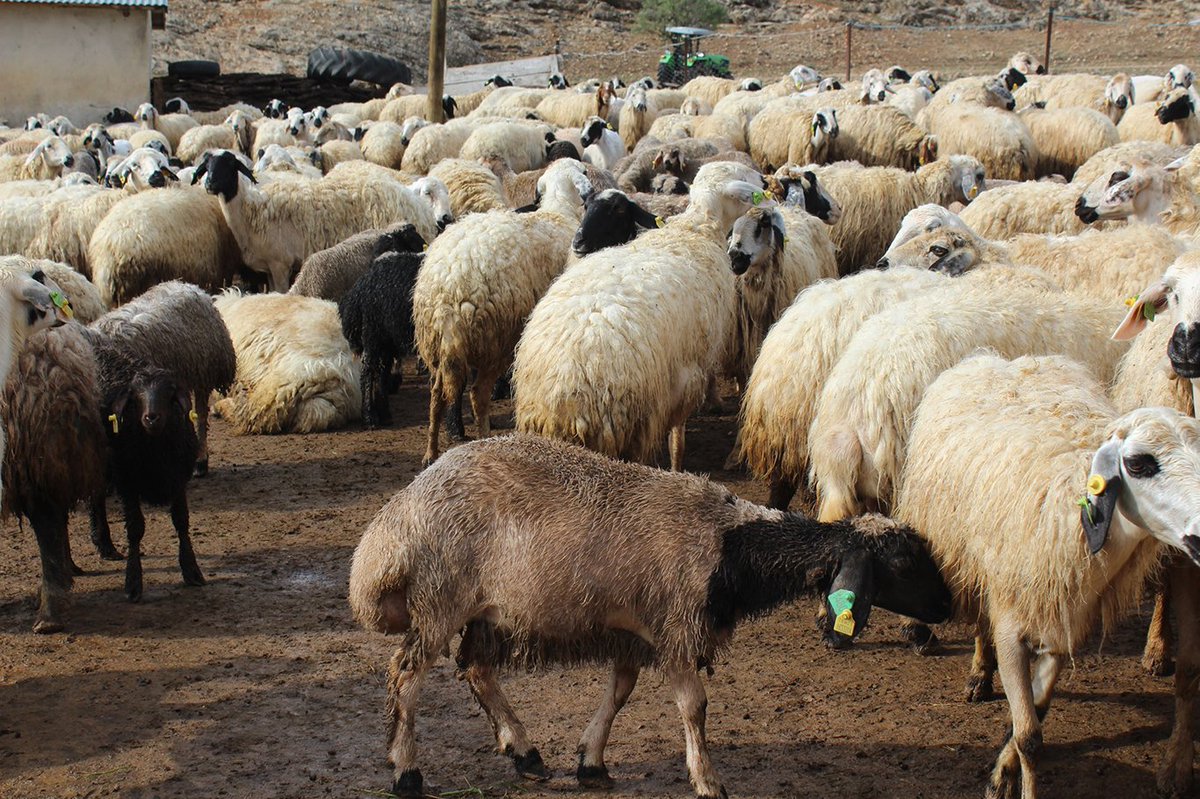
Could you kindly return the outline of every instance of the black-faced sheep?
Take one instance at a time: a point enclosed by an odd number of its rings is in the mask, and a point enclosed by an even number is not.
[[[706,696],[696,669],[711,665],[730,640],[737,624],[806,594],[820,594],[849,628],[828,633],[836,643],[860,631],[872,604],[933,621],[948,615],[950,594],[917,536],[878,517],[831,525],[753,505],[704,478],[616,462],[565,443],[518,435],[471,443],[446,454],[395,497],[378,514],[355,549],[348,596],[356,618],[366,628],[402,637],[389,669],[387,703],[395,794],[408,797],[423,796],[414,735],[416,707],[423,679],[459,631],[465,632],[457,657],[460,668],[494,726],[498,745],[524,775],[543,776],[546,768],[501,691],[495,670],[515,662],[530,665],[598,661],[613,664],[612,679],[603,703],[581,740],[577,778],[585,787],[610,784],[603,753],[613,719],[630,694],[642,667],[657,666],[669,680],[683,716],[691,781],[698,796],[714,799],[727,794],[708,756],[704,733]]]

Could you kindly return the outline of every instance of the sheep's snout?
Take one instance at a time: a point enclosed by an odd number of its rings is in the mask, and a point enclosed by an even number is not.
[[[877,92],[876,99],[878,102],[882,102],[886,99],[886,95],[885,91],[881,89]]]
[[[1200,323],[1190,323],[1182,322],[1176,325],[1168,344],[1167,352],[1168,358],[1175,372],[1181,377],[1188,379],[1200,378]]]
[[[729,254],[732,270],[735,275],[741,275],[748,271],[751,265],[752,259],[751,254],[740,249],[733,249]]]
[[[1123,109],[1127,108],[1128,102],[1128,98],[1124,95],[1119,95],[1116,99],[1115,103],[1118,108]]]
[[[1091,224],[1099,219],[1099,215],[1096,209],[1088,205],[1084,197],[1082,196],[1077,199],[1074,210],[1075,214],[1080,220],[1086,224]]]
[[[72,167],[75,162],[73,155],[67,154],[63,159],[63,166],[68,167]]]
[[[152,410],[147,410],[142,416],[141,420],[143,427],[148,434],[155,435],[161,431],[164,421],[163,416],[156,411]]]
[[[443,232],[448,225],[454,221],[452,216],[449,214],[445,214],[438,218],[436,222],[436,227],[439,232]]]
[[[877,261],[875,265],[875,269],[883,270],[888,268],[890,264],[889,259],[885,256]]]
[[[163,188],[166,184],[166,180],[161,170],[158,170],[151,174],[148,180],[149,186],[156,188]]]

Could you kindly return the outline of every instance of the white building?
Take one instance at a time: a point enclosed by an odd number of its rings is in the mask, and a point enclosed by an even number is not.
[[[149,100],[152,56],[151,30],[164,28],[168,0],[0,0],[0,120],[19,127],[29,115],[42,111],[52,116],[64,114],[80,127],[99,120],[116,105],[131,110]]]

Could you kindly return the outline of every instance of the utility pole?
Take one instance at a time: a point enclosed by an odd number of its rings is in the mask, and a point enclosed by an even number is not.
[[[442,98],[444,87],[445,49],[448,0],[432,0],[431,19],[429,42],[428,79],[427,86],[427,119],[434,123],[444,122],[444,113],[442,103]]]

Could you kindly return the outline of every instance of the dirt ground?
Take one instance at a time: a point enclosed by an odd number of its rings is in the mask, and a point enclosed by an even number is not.
[[[233,438],[219,420],[212,431],[212,472],[191,485],[193,540],[209,585],[187,589],[180,581],[169,517],[157,510],[148,518],[145,601],[131,605],[123,597],[121,565],[98,560],[87,540],[85,517],[73,518],[75,557],[88,574],[77,580],[67,633],[42,637],[31,634],[38,561],[32,533],[7,520],[0,535],[0,797],[382,797],[390,783],[382,709],[389,640],[354,627],[345,598],[351,552],[371,516],[418,471],[427,386],[410,375],[393,403],[396,425],[386,431]],[[827,652],[813,628],[811,604],[803,603],[744,627],[708,684],[710,745],[716,765],[734,797],[978,797],[1008,721],[1004,700],[971,707],[961,699],[971,641],[966,628],[944,627],[945,655],[921,658],[901,643],[896,619],[879,611],[852,652]],[[546,784],[521,781],[495,749],[486,719],[444,661],[427,682],[417,726],[426,786],[446,797],[690,797],[679,717],[660,676],[647,672],[615,727],[606,758],[617,785],[610,794],[581,792],[574,783],[575,746],[605,683],[598,668],[511,675],[506,689],[554,775]],[[1041,783],[1045,796],[1153,796],[1153,773],[1172,724],[1171,681],[1143,676],[1138,665],[1146,612],[1078,656],[1065,675],[1046,730]],[[761,502],[765,490],[741,474],[720,471],[734,434],[734,416],[698,416],[689,427],[687,463]],[[503,402],[493,417],[501,423],[509,410]]]

